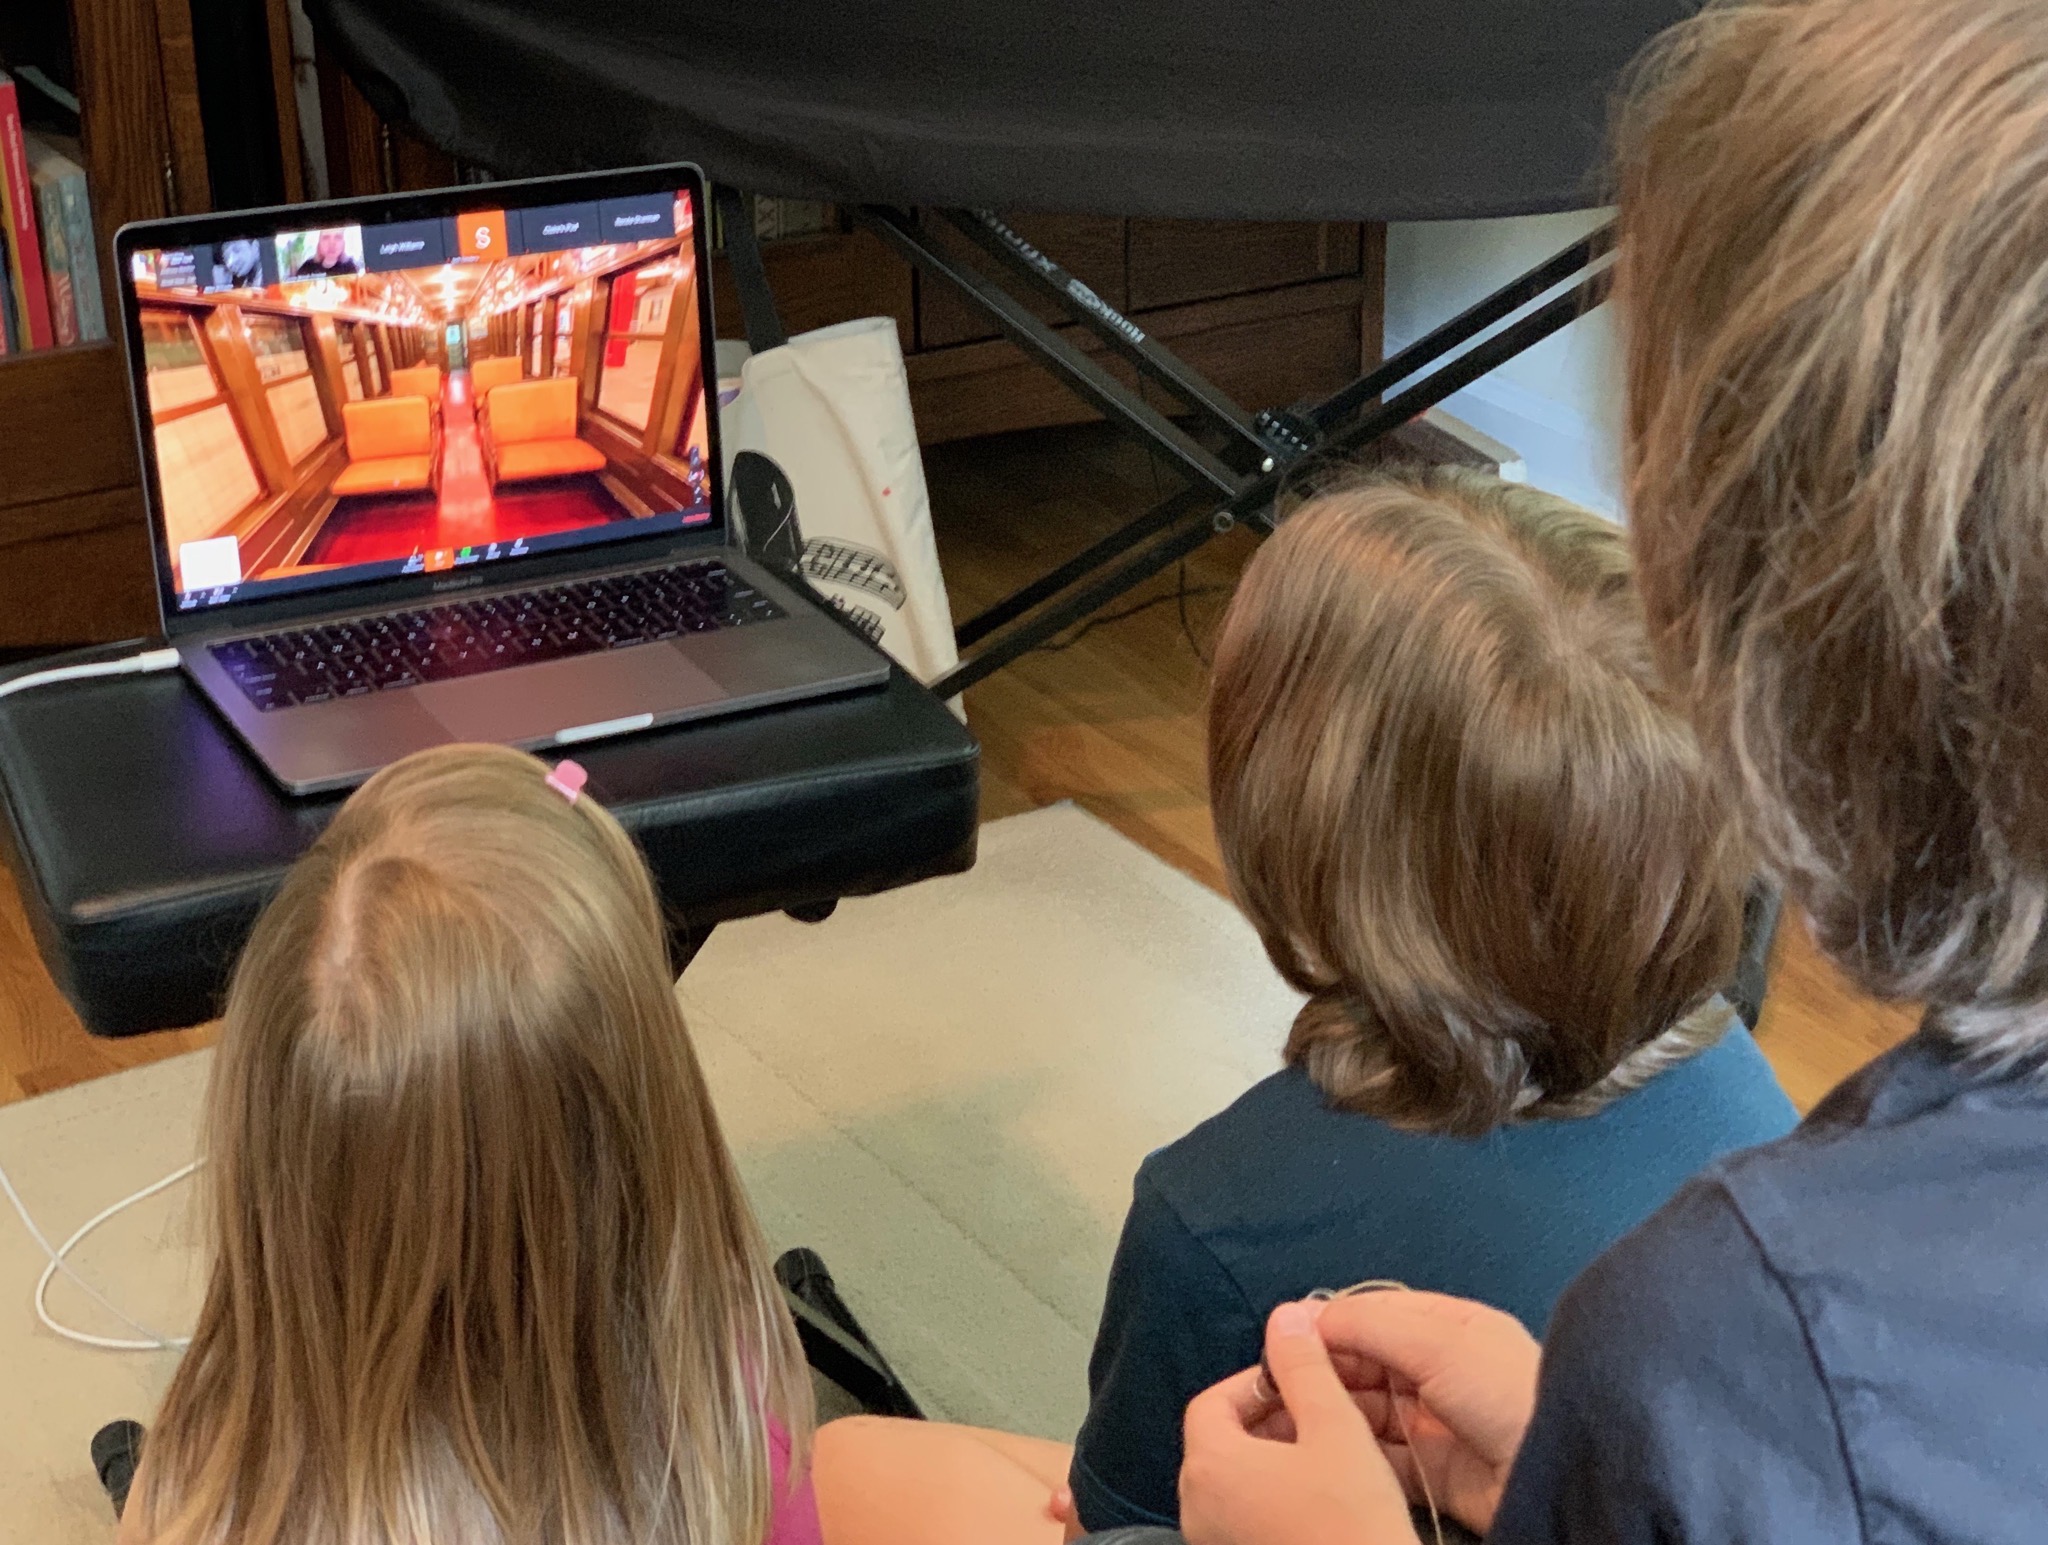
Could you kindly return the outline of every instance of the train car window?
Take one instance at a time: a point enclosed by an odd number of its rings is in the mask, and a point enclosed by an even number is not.
[[[305,319],[262,313],[249,313],[246,319],[251,349],[265,384],[265,394],[287,459],[296,464],[325,443],[331,436],[311,370]]]
[[[644,431],[648,426],[665,329],[674,292],[673,264],[665,259],[619,273],[611,282],[597,401],[598,410],[631,429]]]
[[[382,364],[375,334],[379,330],[370,323],[357,323],[354,329],[358,343],[358,364],[363,377],[366,394],[372,396],[383,395],[385,389]]]
[[[366,394],[359,358],[357,327],[353,324],[344,322],[336,324],[337,345],[347,398],[351,401],[361,400]]]
[[[573,333],[575,319],[589,292],[589,285],[580,285],[575,291],[562,294],[557,303],[551,374],[565,375],[572,373]]]
[[[182,310],[146,308],[141,317],[147,387],[167,526],[172,544],[217,535],[263,496],[263,486],[213,361],[191,316]]]

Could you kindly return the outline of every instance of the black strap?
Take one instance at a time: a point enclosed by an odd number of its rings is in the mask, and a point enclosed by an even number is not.
[[[725,251],[743,316],[747,342],[756,354],[787,344],[788,338],[777,311],[756,238],[754,197],[722,183],[715,186],[714,196],[722,219]]]

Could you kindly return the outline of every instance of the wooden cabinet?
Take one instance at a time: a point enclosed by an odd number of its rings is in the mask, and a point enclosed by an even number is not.
[[[1327,394],[1378,362],[1382,324],[1384,227],[1353,223],[1268,224],[1117,219],[1097,216],[1019,215],[1007,218],[1025,237],[1249,408],[1275,406]],[[762,255],[783,321],[790,333],[866,314],[894,316],[903,345],[920,439],[926,444],[1093,419],[1097,413],[1001,337],[995,325],[949,285],[914,272],[870,235],[856,230],[765,244]],[[1128,382],[1135,379],[1128,368],[1048,301],[1033,308]],[[740,334],[739,310],[721,263],[713,271],[720,335]],[[927,229],[955,256],[993,272],[993,263],[964,239],[935,221]]]

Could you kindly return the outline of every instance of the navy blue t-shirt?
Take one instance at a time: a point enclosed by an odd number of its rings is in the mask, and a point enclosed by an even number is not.
[[[1512,1312],[1540,1336],[1562,1289],[1594,1256],[1669,1200],[1685,1180],[1728,1151],[1782,1137],[1797,1116],[1748,1032],[1736,1024],[1720,1042],[1589,1117],[1514,1124],[1474,1140],[1400,1131],[1374,1118],[1329,1109],[1304,1072],[1291,1068],[1259,1083],[1225,1111],[1147,1159],[1138,1173],[1090,1366],[1091,1405],[1076,1445],[1071,1481],[1081,1519],[1089,1529],[1177,1521],[1184,1407],[1196,1393],[1259,1360],[1265,1317],[1281,1302],[1374,1277],[1477,1299]]]
[[[1792,1137],[1718,1163],[1583,1274],[1560,1302],[1545,1349],[1539,1405],[1488,1538],[1491,1545],[1666,1545],[1670,1541],[1739,1545],[2034,1545],[2048,1538],[2048,1085],[2038,1067],[1991,1076],[1973,1072],[1952,1049],[1925,1031],[1840,1086]]]

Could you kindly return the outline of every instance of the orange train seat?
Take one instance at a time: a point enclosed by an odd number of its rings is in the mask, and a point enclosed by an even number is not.
[[[390,395],[394,397],[411,396],[425,399],[436,404],[440,401],[442,389],[442,373],[439,367],[429,363],[391,370]]]
[[[469,367],[474,401],[483,403],[492,389],[519,382],[523,377],[522,361],[516,357],[492,357],[474,360]]]
[[[437,479],[438,432],[426,397],[411,394],[344,403],[342,412],[349,463],[334,480],[330,491],[337,496],[428,489]]]
[[[604,453],[577,436],[577,382],[571,377],[558,377],[500,386],[491,393],[485,416],[485,455],[494,482],[547,477],[601,470],[607,462]]]

